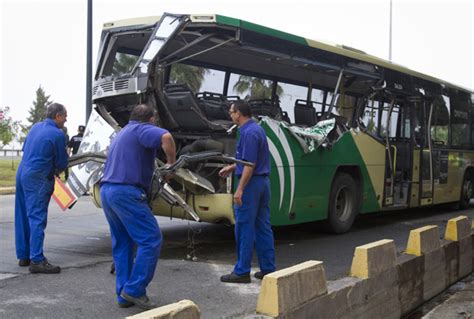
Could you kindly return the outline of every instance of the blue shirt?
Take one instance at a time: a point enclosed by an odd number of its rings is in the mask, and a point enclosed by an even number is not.
[[[268,144],[266,134],[262,127],[250,118],[240,129],[240,137],[237,144],[236,158],[242,160],[251,162],[255,164],[253,175],[268,175],[270,172],[270,157]],[[243,165],[237,163],[235,174],[240,177],[243,171]]]
[[[154,161],[156,157],[156,150],[161,147],[161,137],[169,131],[158,127],[150,123],[143,123],[135,121],[130,121],[117,135],[113,140],[111,144],[105,166],[104,176],[102,182],[133,185],[140,187],[147,191],[149,187],[153,173],[154,167]]]
[[[66,149],[66,141],[65,134],[58,128],[56,123],[51,119],[47,119],[33,125],[26,138],[23,148],[23,155],[21,165],[44,173],[44,177],[53,178],[55,170],[63,171],[67,167],[68,161],[68,157]]]

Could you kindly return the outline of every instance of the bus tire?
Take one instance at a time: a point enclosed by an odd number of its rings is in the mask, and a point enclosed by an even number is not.
[[[328,223],[331,231],[337,234],[347,232],[351,227],[357,214],[358,206],[358,195],[357,186],[352,176],[346,173],[338,173],[333,181],[329,198],[328,215]]]
[[[473,197],[473,183],[471,177],[468,175],[466,175],[463,180],[463,182],[461,190],[461,194],[459,204],[459,209],[466,209],[469,207],[471,198]]]

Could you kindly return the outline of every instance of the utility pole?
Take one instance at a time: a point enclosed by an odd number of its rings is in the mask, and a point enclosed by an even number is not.
[[[390,0],[390,9],[389,26],[389,61],[392,61],[392,0]]]
[[[92,93],[91,95],[92,89],[92,19],[93,21],[92,12],[92,0],[88,0],[87,9],[87,49],[86,47],[87,52],[86,75],[86,123],[90,116],[92,109]]]

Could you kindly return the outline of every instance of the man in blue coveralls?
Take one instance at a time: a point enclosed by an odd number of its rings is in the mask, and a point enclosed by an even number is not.
[[[235,236],[237,247],[237,262],[232,273],[221,277],[221,282],[242,283],[251,283],[250,273],[253,249],[255,245],[261,271],[255,273],[255,278],[261,279],[267,274],[275,271],[275,261],[273,233],[271,228],[269,203],[270,199],[270,186],[268,176],[270,172],[270,153],[264,129],[252,120],[250,108],[246,101],[236,101],[231,106],[229,112],[232,119],[240,128],[240,137],[237,144],[236,158],[254,163],[255,167],[245,166],[238,164],[233,164],[225,167],[218,173],[222,177],[227,177],[233,170],[239,181],[238,186],[234,194],[234,210],[236,222],[235,227]]]
[[[168,165],[176,162],[176,152],[174,140],[167,130],[155,126],[155,114],[152,106],[141,104],[134,107],[131,113],[129,122],[117,135],[112,142],[110,147],[100,190],[102,205],[110,228],[112,240],[112,250],[116,273],[116,291],[119,307],[125,308],[135,305],[145,310],[156,307],[146,295],[146,288],[153,278],[160,252],[162,241],[162,236],[159,226],[148,205],[147,196],[153,173],[156,151],[161,148],[165,153]],[[134,262],[134,245],[138,245]]]
[[[46,227],[49,202],[54,189],[54,176],[67,167],[68,159],[65,136],[62,130],[67,119],[67,112],[64,106],[58,103],[53,103],[47,108],[45,121],[34,124],[26,138],[23,148],[23,156],[16,175],[15,222],[15,234],[16,252],[20,267],[29,266],[30,273],[60,273],[60,267],[50,264],[43,254],[44,231]]]

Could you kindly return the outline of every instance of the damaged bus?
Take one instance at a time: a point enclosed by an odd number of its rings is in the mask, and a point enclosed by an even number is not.
[[[271,221],[273,225],[286,225],[325,220],[332,232],[341,233],[349,230],[357,214],[361,214],[454,202],[465,208],[472,196],[474,176],[473,92],[372,56],[353,48],[310,40],[241,20],[219,15],[187,15],[165,14],[159,17],[124,20],[104,24],[93,85],[93,101],[96,106],[90,118],[79,154],[104,153],[115,133],[127,124],[131,108],[138,103],[148,103],[157,110],[157,125],[170,131],[176,141],[178,155],[187,158],[201,154],[226,154],[230,159],[234,154],[238,131],[231,121],[228,110],[233,100],[246,99],[250,104],[253,116],[265,130],[271,154]],[[220,156],[205,156],[198,161],[191,161],[177,172],[174,179],[165,185],[177,202],[168,201],[159,196],[160,186],[152,186],[151,205],[156,215],[188,219],[187,208],[196,213],[201,221],[234,223],[232,203],[236,182],[232,176],[222,180],[217,173],[226,163]],[[89,190],[97,205],[101,203],[98,190],[102,164],[97,160],[82,163],[72,169],[68,185],[78,197]]]

